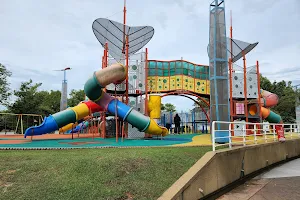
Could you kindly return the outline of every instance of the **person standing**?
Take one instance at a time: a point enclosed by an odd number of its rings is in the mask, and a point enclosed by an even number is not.
[[[177,112],[174,118],[174,120],[175,128],[174,133],[180,134],[180,125],[181,119],[178,114]]]

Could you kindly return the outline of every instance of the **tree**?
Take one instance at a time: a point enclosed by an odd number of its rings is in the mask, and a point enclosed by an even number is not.
[[[176,112],[176,108],[173,104],[169,103],[165,103],[167,104],[164,104],[165,111],[170,112]]]
[[[265,77],[261,76],[261,83],[260,85],[262,89],[266,90],[275,94],[279,97],[279,99],[278,104],[271,110],[281,115],[282,119],[284,123],[294,123],[295,121],[296,115],[295,111],[296,103],[296,99],[299,98],[299,91],[295,91],[292,86],[292,82],[291,81],[287,82],[283,80],[279,82],[275,81],[273,83]]]
[[[27,81],[29,82],[22,82],[20,87],[18,90],[14,90],[14,94],[17,98],[15,102],[9,106],[9,110],[14,113],[31,114],[49,115],[54,113],[59,112],[60,102],[60,91],[38,91],[39,87],[43,84],[41,83],[36,83],[34,84],[32,80]]]
[[[165,109],[165,105],[161,103],[161,110],[164,111]]]
[[[75,89],[71,90],[70,94],[70,98],[68,100],[68,106],[73,107],[79,104],[80,102],[85,100],[85,95],[84,90],[73,90]]]
[[[59,112],[60,110],[60,104],[61,92],[57,90],[58,91],[55,91],[51,90],[50,92],[46,91],[42,91],[37,93],[37,96],[39,99],[43,99],[43,101],[39,108],[39,109],[43,114],[47,115]]]
[[[43,84],[39,83],[33,84],[32,80],[31,79],[27,82],[22,82],[20,87],[18,90],[14,90],[13,94],[18,98],[16,100],[13,104],[9,106],[9,110],[14,113],[31,114],[40,114],[38,108],[43,100],[36,98],[37,93],[39,87]]]
[[[0,62],[0,104],[5,105],[7,105],[7,101],[9,96],[11,95],[9,91],[9,84],[7,79],[11,76],[11,72],[3,65]]]

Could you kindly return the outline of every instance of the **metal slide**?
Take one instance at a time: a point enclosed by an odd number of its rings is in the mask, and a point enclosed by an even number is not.
[[[121,118],[140,130],[147,133],[155,135],[162,135],[164,136],[168,134],[168,130],[164,127],[159,126],[154,120],[140,113],[132,108],[112,97],[103,91],[102,88],[111,83],[121,82],[125,80],[127,74],[126,67],[120,64],[115,64],[106,68],[95,72],[91,78],[87,81],[84,87],[85,92],[90,101],[82,103],[76,106],[49,116],[45,118],[42,124],[38,126],[34,126],[27,129],[24,136],[25,137],[33,135],[40,135],[52,132],[58,130],[59,128],[66,127],[66,125],[70,126],[71,123],[75,123],[80,120],[87,116],[91,113],[98,112],[103,110],[103,108],[112,114],[116,115]]]

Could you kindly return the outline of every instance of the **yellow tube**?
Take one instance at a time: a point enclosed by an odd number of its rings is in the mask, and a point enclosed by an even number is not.
[[[149,98],[148,109],[149,107],[149,115],[151,119],[160,119],[161,117],[161,96],[159,95],[150,95]]]
[[[168,129],[164,127],[159,126],[152,118],[150,121],[150,123],[148,127],[145,132],[150,134],[159,135],[166,136],[168,133]]]
[[[88,106],[86,104],[82,103],[78,105],[72,108],[71,108],[76,114],[76,120],[79,120],[83,118],[88,115],[89,115],[89,111],[90,113]]]
[[[74,128],[78,125],[77,121],[74,125],[74,123],[67,124],[67,125],[60,128],[59,131],[60,132],[65,132],[73,128],[71,127],[75,127]]]

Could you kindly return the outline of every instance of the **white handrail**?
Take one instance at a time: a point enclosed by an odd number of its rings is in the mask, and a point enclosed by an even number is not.
[[[217,147],[223,146],[227,146],[231,148],[235,145],[241,145],[245,146],[249,144],[258,144],[262,142],[266,143],[272,141],[278,141],[276,129],[276,124],[277,126],[280,124],[270,123],[265,123],[237,122],[233,122],[213,121],[211,129],[212,148],[214,152]],[[292,139],[296,137],[300,137],[300,124],[282,124],[286,139]],[[241,124],[240,135],[236,135],[231,133],[236,133],[237,130],[231,128],[236,124]],[[218,132],[227,132],[228,134],[220,136],[218,136]],[[221,139],[227,142],[220,144],[216,142]],[[229,127],[227,130],[223,130],[225,127]],[[268,125],[268,128],[264,127]],[[220,129],[221,126],[223,129]]]

